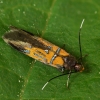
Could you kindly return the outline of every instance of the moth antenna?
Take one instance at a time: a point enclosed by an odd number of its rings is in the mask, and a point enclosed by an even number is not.
[[[81,44],[80,35],[83,24],[85,19],[83,19],[80,26],[79,33],[79,44],[80,54],[81,64],[82,62],[82,53]]]
[[[42,88],[43,91],[44,89],[47,85],[48,83],[54,79],[65,75],[70,74],[70,72],[67,72],[69,73],[65,73],[54,77],[50,79],[46,82]],[[75,72],[71,72],[72,73],[77,73]]]

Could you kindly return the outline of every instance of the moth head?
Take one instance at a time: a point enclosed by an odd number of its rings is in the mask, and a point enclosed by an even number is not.
[[[78,62],[75,57],[74,57],[70,55],[69,56],[63,57],[64,62],[64,66],[65,70],[69,70],[78,72],[82,72],[84,69],[83,65],[79,63]]]

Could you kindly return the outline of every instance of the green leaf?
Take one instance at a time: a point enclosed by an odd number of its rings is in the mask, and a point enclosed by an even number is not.
[[[99,0],[0,0],[0,100],[40,100],[38,99],[56,100],[60,99],[65,100],[99,100],[100,98],[100,20],[99,16],[100,2]],[[83,59],[83,61],[85,69],[82,73],[75,73],[71,75],[69,86],[69,90],[66,86],[66,84],[67,76],[60,77],[52,81],[47,85],[43,91],[41,89],[44,84],[51,78],[57,75],[62,74],[59,71],[52,67],[41,63],[37,61],[35,63],[35,60],[19,52],[9,46],[3,41],[2,36],[7,30],[8,32],[8,27],[11,25],[15,26],[24,30],[26,30],[51,42],[61,47],[65,44],[66,44],[66,46],[65,50],[71,54],[78,58],[80,57],[78,39],[78,34],[80,25],[83,18],[85,18],[85,20],[81,33],[81,37],[82,51],[83,55],[88,54],[88,56]]]

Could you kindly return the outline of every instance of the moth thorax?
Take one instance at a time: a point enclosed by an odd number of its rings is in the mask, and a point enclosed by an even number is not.
[[[77,61],[75,57],[71,55],[63,57],[65,70],[76,70],[75,67],[76,66],[77,68],[76,63],[77,65]]]

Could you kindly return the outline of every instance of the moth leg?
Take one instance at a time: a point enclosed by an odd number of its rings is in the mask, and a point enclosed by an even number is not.
[[[63,44],[62,49],[65,49],[65,46],[67,45]]]
[[[37,61],[35,58],[34,63]]]
[[[68,75],[67,84],[67,88],[69,85],[69,81],[71,74],[71,70],[70,70]]]
[[[65,70],[65,68],[60,66],[59,65],[58,69],[60,72],[64,72]]]
[[[78,59],[79,62],[83,57],[84,58],[88,56],[88,54],[84,54],[86,55],[82,56],[82,58],[81,57],[79,58]]]
[[[40,38],[41,36],[41,35],[37,29],[37,34]]]

